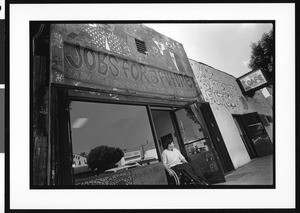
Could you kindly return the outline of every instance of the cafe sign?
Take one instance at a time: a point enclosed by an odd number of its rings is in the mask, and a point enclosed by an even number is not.
[[[256,70],[258,71],[253,71],[239,78],[238,77],[238,81],[244,92],[247,92],[251,90],[257,90],[262,88],[262,87],[266,86],[267,82],[267,81],[264,76],[261,70]]]

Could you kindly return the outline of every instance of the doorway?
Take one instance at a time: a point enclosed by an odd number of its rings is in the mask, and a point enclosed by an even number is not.
[[[215,151],[216,149],[217,157],[219,158],[223,168],[223,170],[225,174],[235,169],[232,162],[228,151],[226,146],[219,128],[215,118],[211,109],[209,103],[201,103],[201,107],[199,103],[198,105],[200,110],[200,112],[203,118],[208,127],[207,129],[212,141]]]
[[[271,154],[273,154],[273,145],[270,139],[260,118],[257,112],[252,112],[254,113],[249,113],[241,115],[233,115],[238,124],[237,126],[242,128],[240,128],[240,129],[245,140],[244,141],[247,150],[251,159],[255,157],[260,157],[265,156]]]
[[[207,128],[203,119],[199,114],[200,112],[195,103],[189,105],[173,110],[174,109],[164,110],[155,108],[151,108],[151,112],[155,129],[159,143],[160,151],[158,152],[162,153],[163,149],[162,143],[166,140],[173,140],[175,147],[180,151],[187,161],[193,164],[201,170],[203,174],[210,183],[216,183],[225,182],[223,171],[210,137],[207,131]]]
[[[159,152],[162,153],[163,149],[163,142],[167,140],[172,140],[174,143],[176,148],[181,151],[180,146],[178,141],[178,137],[175,130],[174,125],[173,125],[171,116],[172,116],[171,111],[167,110],[163,110],[153,109],[152,107],[151,112],[152,116],[159,145]]]
[[[238,130],[241,138],[247,151],[250,158],[251,159],[253,159],[257,157],[257,155],[255,149],[253,145],[249,140],[246,134],[246,132],[242,123],[242,115],[232,114],[233,118]]]

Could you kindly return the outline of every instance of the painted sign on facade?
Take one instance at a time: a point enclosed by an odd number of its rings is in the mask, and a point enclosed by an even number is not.
[[[262,85],[267,83],[267,82],[261,70],[257,70],[257,71],[251,73],[247,75],[242,77],[239,79],[244,90],[244,91],[248,91],[252,89],[256,88]]]
[[[192,75],[192,70],[182,45],[166,37],[143,25],[137,24],[121,24],[117,25],[111,24],[60,24],[51,26],[51,82],[58,83],[75,85],[76,86],[82,83],[90,85],[95,88],[103,86],[112,90],[118,89],[153,94],[183,98],[196,98],[197,94]],[[135,39],[139,39],[145,42],[146,52],[142,53],[138,52]]]
[[[222,72],[218,71],[213,68],[203,64],[189,60],[194,71],[195,77],[204,98],[204,100],[215,106],[224,107],[228,109],[240,109],[240,99],[241,97],[238,91],[238,86],[236,82],[236,86],[230,82],[232,77],[228,78],[227,75],[222,75]]]
[[[172,72],[184,74],[192,77],[192,70],[185,52],[181,44],[165,36],[142,24],[54,24],[56,25],[51,25],[52,37],[59,38],[60,42],[68,41],[81,43],[79,46],[88,47],[97,51],[105,51],[117,56],[124,57],[130,60],[168,70]],[[145,45],[146,52],[142,53],[137,50],[135,39],[141,40]]]
[[[181,97],[196,97],[196,93],[194,83],[191,77],[152,67],[126,59],[119,58],[114,55],[100,52],[96,52],[90,49],[79,46],[79,44],[73,44],[65,43],[64,48],[65,51],[64,66],[65,73],[64,74],[65,78],[69,78],[77,80],[77,81],[90,83],[122,89],[129,89],[135,91],[147,92],[152,93],[170,95],[175,95]]]
[[[200,89],[205,101],[209,102],[223,139],[235,169],[247,163],[251,160],[249,156],[248,152],[242,139],[241,132],[239,131],[239,127],[233,117],[233,115],[240,115],[255,112],[268,114],[272,112],[272,108],[268,107],[265,99],[261,93],[261,91],[256,91],[254,98],[248,97],[243,95],[240,87],[235,77],[216,69],[202,63],[190,60],[190,62],[196,78],[196,82]],[[269,131],[269,136],[273,131]],[[270,127],[265,129],[272,129]]]

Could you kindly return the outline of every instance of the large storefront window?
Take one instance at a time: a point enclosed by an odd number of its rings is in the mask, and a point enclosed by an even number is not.
[[[160,161],[160,157],[163,150],[162,142],[170,140],[174,141],[176,147],[189,161],[197,166],[211,183],[224,182],[224,177],[216,157],[213,145],[201,112],[196,104],[178,108],[166,106],[141,105],[124,102],[120,103],[94,102],[90,100],[72,98],[59,98],[55,103],[65,102],[59,105],[54,123],[57,128],[53,135],[53,140],[57,141],[57,155],[53,155],[57,163],[54,164],[58,180],[63,180],[63,184],[86,185],[165,185],[170,184],[164,165]],[[70,117],[69,122],[63,122],[66,118]],[[61,94],[56,97],[66,97]]]
[[[171,119],[170,111],[158,110],[151,110],[153,120],[157,136],[158,137],[160,153],[164,150],[163,145],[164,141],[170,140],[174,142],[175,146],[179,151],[180,149],[180,145],[179,147],[178,139],[176,136],[175,130]]]
[[[75,179],[89,176],[92,172],[104,175],[121,171],[126,171],[134,168],[141,167],[145,163],[148,165],[158,162],[158,157],[148,116],[146,107],[142,106],[87,102],[72,101],[70,107],[72,138],[73,160],[73,168]]]
[[[179,130],[183,141],[183,145],[189,161],[199,168],[207,179],[212,183],[224,182],[224,177],[219,164],[216,158],[216,153],[210,137],[208,133],[202,116],[200,111],[194,103],[181,109],[176,110],[175,114],[178,121]]]
[[[208,139],[204,134],[204,124],[203,126],[202,121],[197,115],[197,113],[193,105],[190,107],[188,107],[182,110],[177,111],[176,113],[179,125],[180,132],[181,132],[186,151],[188,155],[192,155],[201,152],[209,151],[209,147],[207,145],[207,139]]]

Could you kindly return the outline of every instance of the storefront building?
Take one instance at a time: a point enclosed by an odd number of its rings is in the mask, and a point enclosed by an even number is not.
[[[193,71],[182,44],[175,41],[141,24],[56,24],[32,23],[31,27],[32,43],[31,110],[31,186],[127,185],[169,185],[170,180],[161,161],[162,143],[166,140],[173,140],[176,146],[189,161],[199,167],[207,179],[212,183],[225,182],[224,173],[235,168],[231,165],[222,163],[217,148],[222,151],[218,145],[222,139],[212,111],[195,84]],[[249,159],[244,156],[245,150],[238,146],[239,151],[243,156],[237,158],[244,163]],[[231,156],[222,154],[222,158],[229,162]]]
[[[272,103],[263,94],[261,90],[256,91],[254,97],[249,97],[243,94],[236,78],[228,74],[202,63],[190,60],[191,66],[195,75],[195,78],[204,100],[209,103],[222,137],[222,143],[217,143],[216,149],[218,152],[223,168],[230,170],[233,164],[235,169],[249,162],[254,158],[268,155],[273,153],[273,112]],[[207,123],[208,127],[211,124]],[[209,128],[213,129],[214,127]]]
[[[162,145],[165,140],[173,140],[176,148],[180,150],[187,160],[197,166],[211,183],[225,182],[224,175],[256,158],[273,153],[273,118],[271,98],[267,99],[261,90],[255,92],[254,98],[244,95],[236,78],[202,63],[189,60],[181,44],[141,24],[57,24],[31,23],[32,68],[31,98],[31,186],[47,186],[118,185],[169,185],[173,184],[161,161]]]

